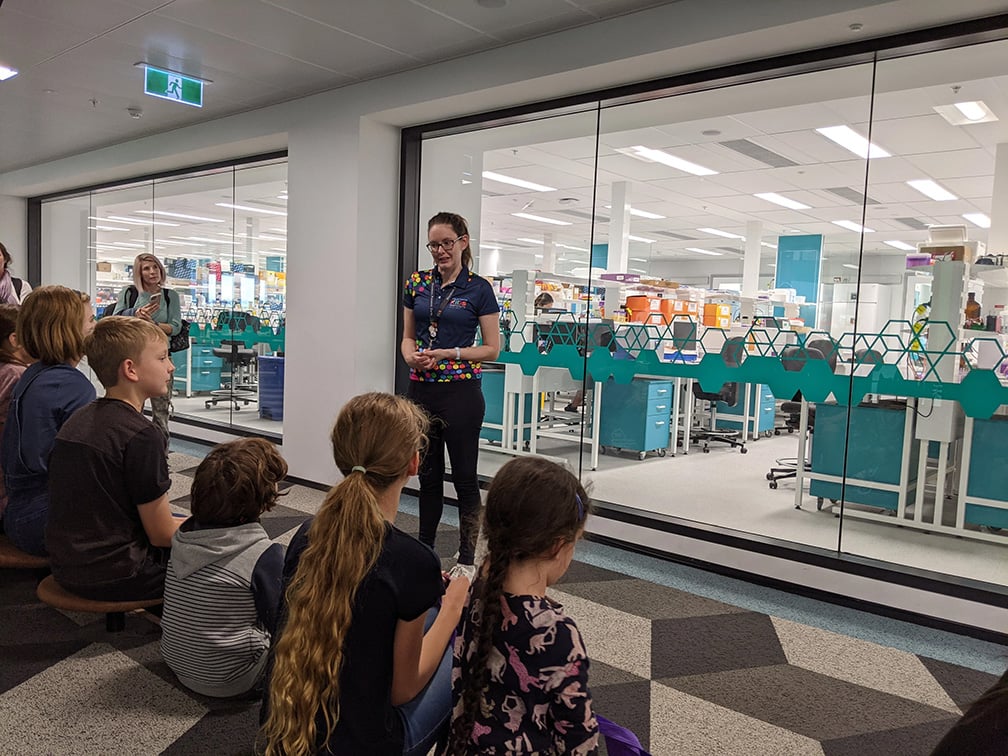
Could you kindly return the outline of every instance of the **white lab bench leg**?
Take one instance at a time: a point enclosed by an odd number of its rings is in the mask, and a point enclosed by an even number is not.
[[[803,500],[803,482],[805,470],[805,458],[806,452],[809,410],[808,402],[802,397],[801,403],[798,444],[796,461],[795,492],[795,508],[800,510]]]
[[[668,451],[670,456],[676,456],[679,427],[679,415],[681,407],[681,397],[680,395],[682,380],[679,376],[673,379],[673,397],[672,402],[670,442]]]
[[[959,483],[956,516],[956,529],[964,530],[965,522],[966,501],[970,466],[971,462],[973,430],[974,419],[966,415],[964,422],[964,430],[962,444],[962,452],[960,460]]]

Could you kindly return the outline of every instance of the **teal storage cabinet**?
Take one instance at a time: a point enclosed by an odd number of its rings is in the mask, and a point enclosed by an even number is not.
[[[192,367],[192,384],[190,388],[192,392],[203,392],[221,389],[221,375],[223,360],[213,354],[213,347],[209,345],[192,345],[189,350]],[[187,351],[173,353],[171,357],[176,369],[173,377],[174,381],[183,384],[175,388],[184,388],[184,380],[187,376]]]
[[[750,407],[749,411],[750,423],[756,419],[756,433],[766,435],[772,434],[776,417],[776,400],[769,386],[761,383],[756,391],[756,386],[750,386]],[[743,410],[746,384],[740,384],[738,388],[738,398],[734,406],[729,406],[722,402],[718,402],[716,407],[717,417],[716,424],[718,428],[731,429],[740,428],[744,415]]]
[[[599,442],[601,446],[636,451],[642,461],[648,451],[657,451],[660,456],[664,456],[670,441],[670,422],[673,393],[673,382],[664,380],[635,379],[629,384],[620,384],[610,380],[603,387],[600,419]]]
[[[854,479],[896,485],[900,483],[904,439],[905,409],[870,405],[859,405],[851,408],[850,427],[851,442],[847,451],[847,476]],[[843,476],[844,449],[847,436],[847,406],[821,403],[816,405],[815,426],[811,444],[812,472]],[[848,502],[896,511],[898,505],[898,492],[848,484],[844,492]],[[810,494],[830,500],[840,500],[842,484],[814,479],[810,481]],[[911,440],[908,484],[916,480],[918,445]]]
[[[968,475],[967,496],[1005,502],[1008,506],[1008,417],[995,417],[985,420],[973,420],[972,447]],[[965,521],[973,524],[1008,529],[1008,510],[981,504],[967,503],[965,509]]]
[[[502,426],[504,415],[504,388],[505,374],[504,370],[492,370],[484,369],[482,373],[481,384],[485,402],[484,426],[481,430],[480,437],[487,440],[500,443],[502,438],[503,432],[500,428],[486,427],[487,424]],[[523,435],[523,442],[531,440],[532,398],[531,394],[526,394],[524,404],[524,419],[525,427]]]

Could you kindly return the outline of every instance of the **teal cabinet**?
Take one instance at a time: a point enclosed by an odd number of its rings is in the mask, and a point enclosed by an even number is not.
[[[754,418],[756,423],[755,434],[769,435],[773,432],[776,415],[776,400],[769,386],[764,384],[750,386],[749,418],[751,431]],[[718,402],[716,406],[717,418],[716,424],[717,428],[731,429],[740,428],[743,421],[743,413],[746,384],[740,384],[738,388],[738,398],[734,406],[730,406],[722,402]]]
[[[602,400],[600,414],[599,443],[603,446],[636,451],[642,460],[647,451],[656,451],[663,457],[670,442],[670,422],[673,393],[673,382],[662,380],[636,379],[629,384],[620,384],[611,380],[605,383],[601,394]]]
[[[978,419],[973,421],[967,489],[967,497],[1008,503],[1008,417],[993,417],[989,419]],[[976,503],[967,503],[965,507],[965,522],[974,524],[1000,528],[1008,528],[1008,509]]]
[[[213,347],[209,345],[193,345],[188,352],[175,352],[171,356],[175,369],[173,379],[176,389],[184,389],[186,378],[187,380],[190,361],[192,370],[190,391],[196,392],[217,390],[221,388],[221,375],[223,363],[222,358],[213,355]]]
[[[852,407],[850,411],[850,443],[847,445],[848,407],[840,405],[820,403],[816,405],[815,425],[811,445],[812,472],[840,476],[844,475],[844,455],[846,446],[848,479],[896,485],[900,484],[904,442],[911,443],[908,476],[908,481],[916,481],[918,452],[918,445],[905,437],[906,409],[865,404]],[[896,511],[898,507],[898,492],[848,484],[845,489],[845,498],[849,502]],[[841,483],[812,479],[810,483],[810,495],[838,501],[841,496]]]
[[[503,435],[505,370],[482,370],[481,385],[485,403],[484,425],[481,430],[480,437],[487,440],[500,443]],[[532,394],[524,394],[524,427],[523,441],[529,441],[531,437],[532,405]],[[512,405],[511,412],[515,412]]]

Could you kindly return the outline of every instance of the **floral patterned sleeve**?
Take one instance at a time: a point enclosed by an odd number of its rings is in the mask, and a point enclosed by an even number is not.
[[[557,626],[558,636],[565,633],[569,636],[569,650],[565,664],[544,680],[544,691],[551,694],[551,712],[557,753],[579,756],[589,756],[598,753],[598,724],[592,708],[591,694],[588,686],[589,660],[579,631],[573,620],[565,617]],[[567,644],[558,637],[557,646],[562,648]]]

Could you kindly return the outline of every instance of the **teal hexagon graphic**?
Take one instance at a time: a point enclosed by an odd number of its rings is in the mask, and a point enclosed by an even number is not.
[[[991,417],[1002,403],[1008,403],[1008,391],[1001,383],[993,372],[988,370],[975,370],[968,373],[959,385],[959,400],[965,414],[976,419],[985,419]]]

